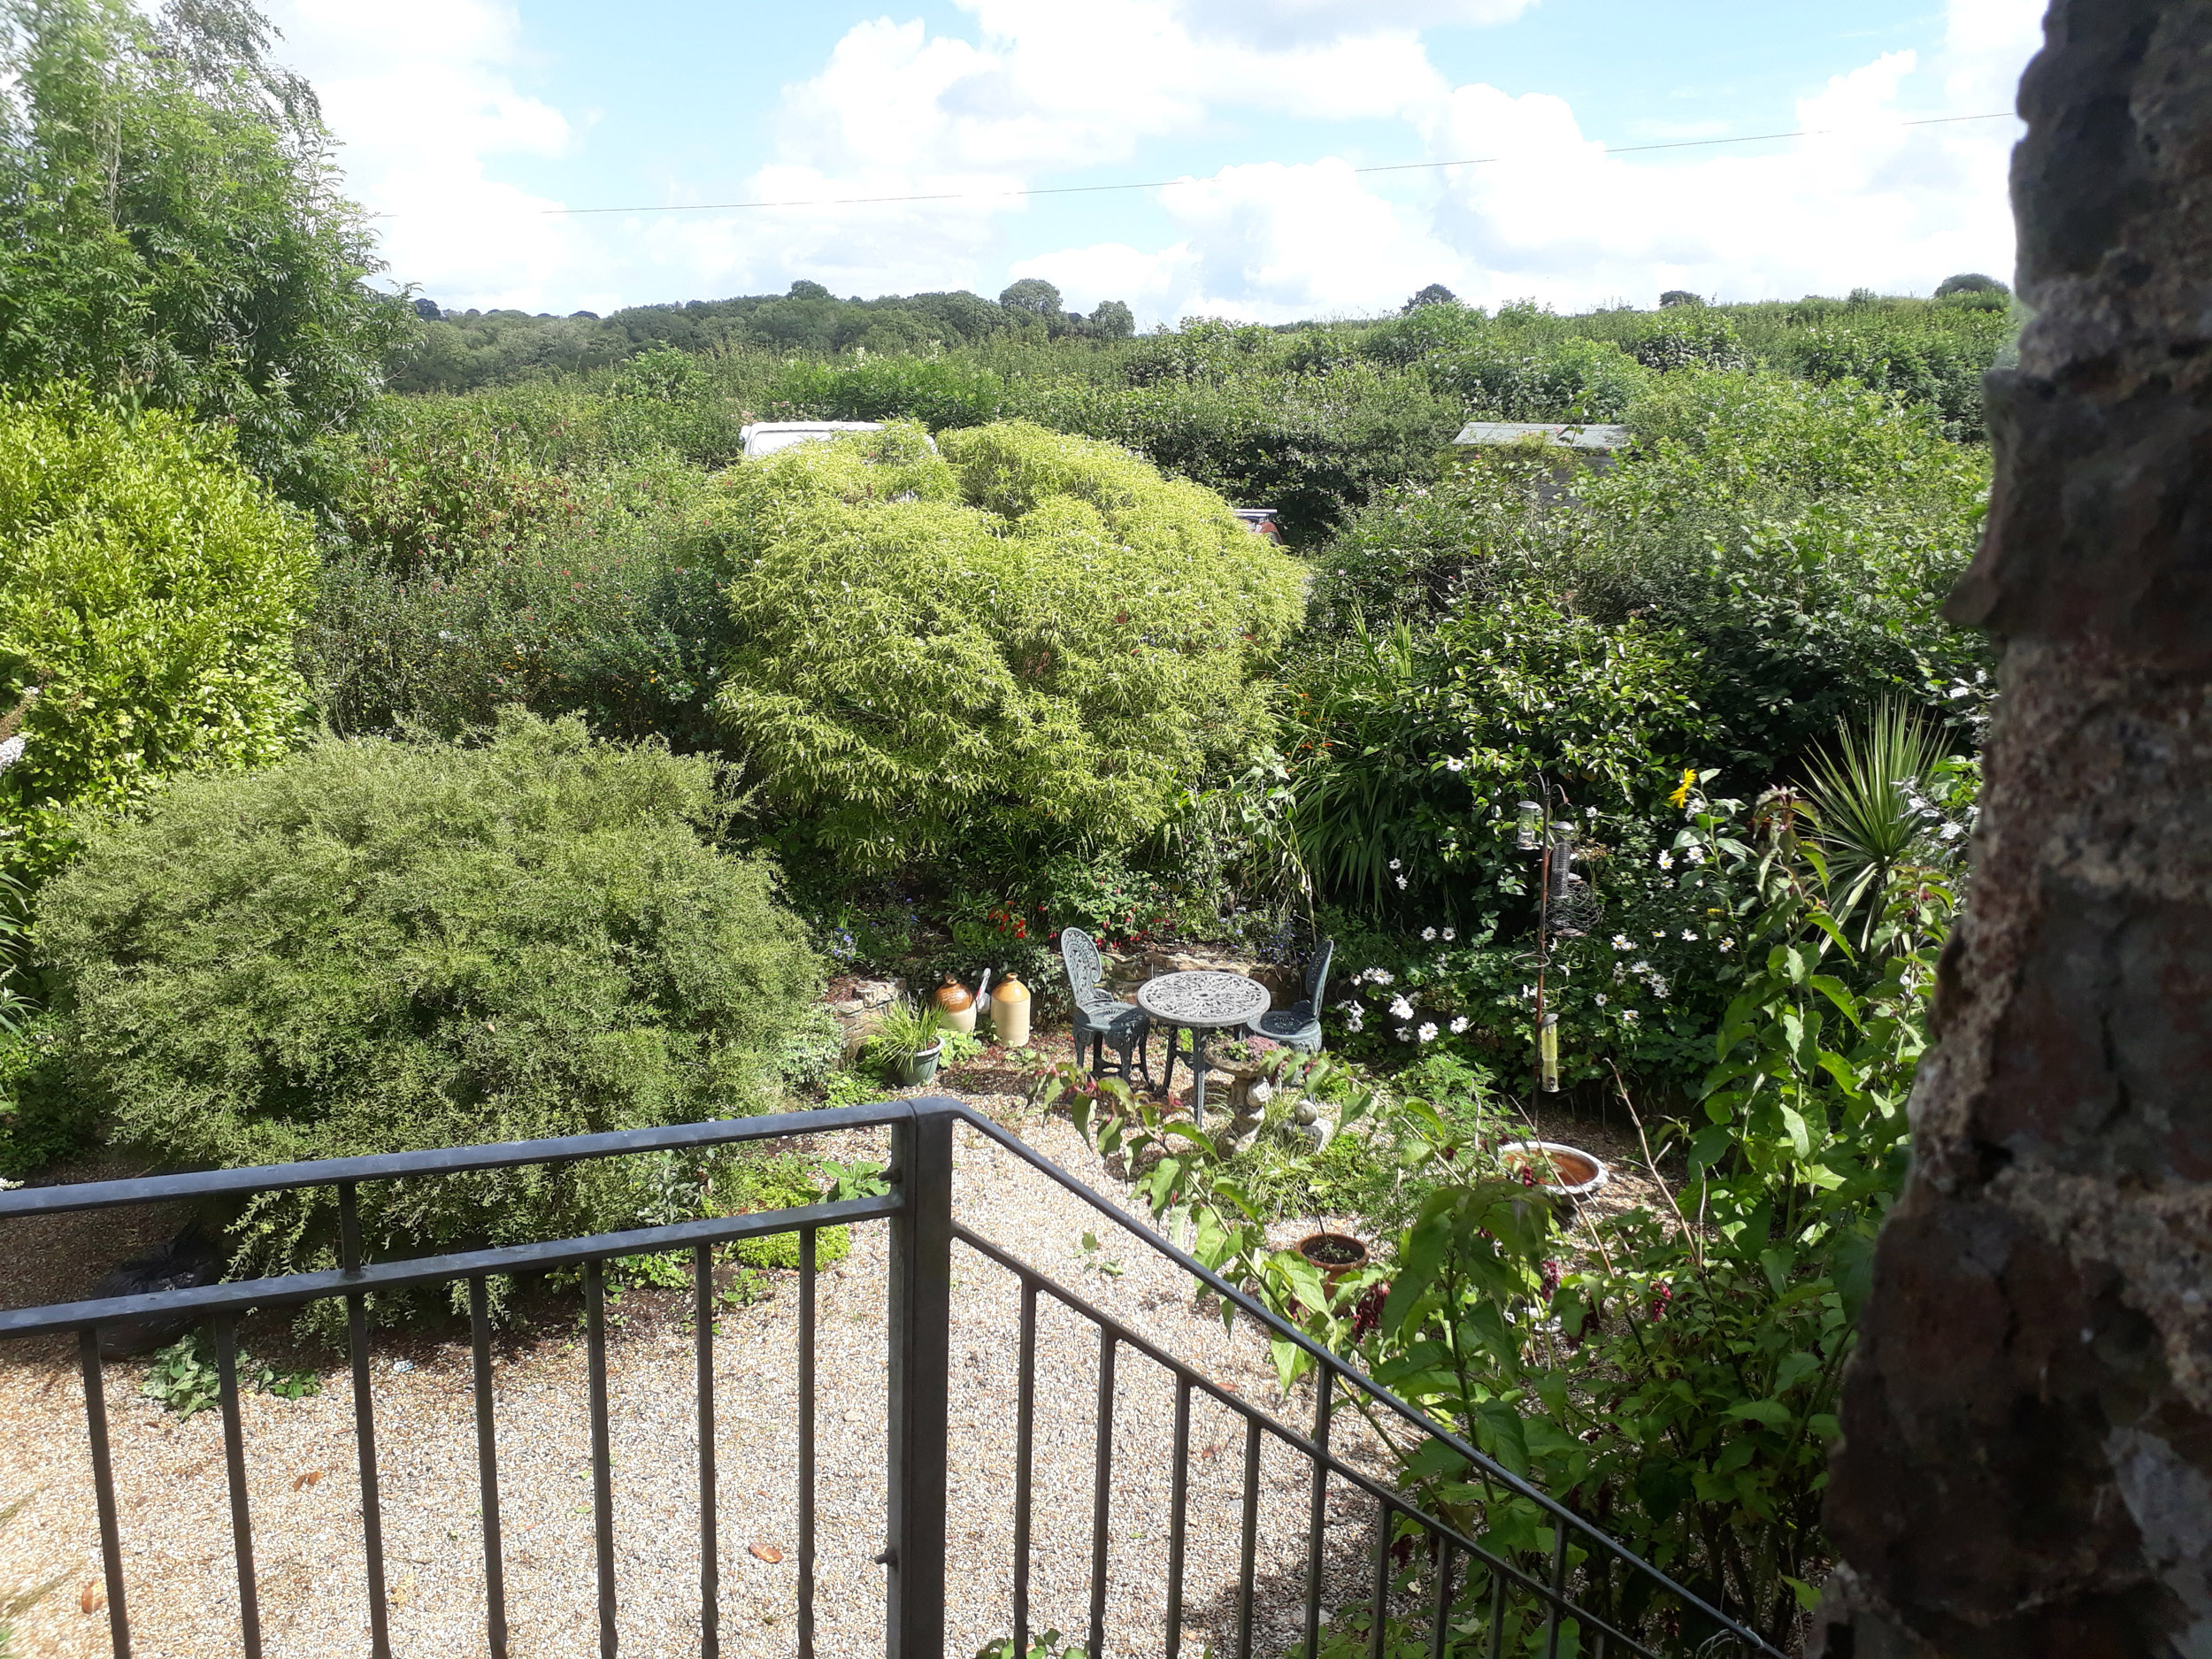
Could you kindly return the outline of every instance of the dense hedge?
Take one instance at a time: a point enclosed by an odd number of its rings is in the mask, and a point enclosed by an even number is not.
[[[67,844],[66,810],[73,805],[137,803],[163,776],[187,768],[261,764],[280,754],[304,715],[304,687],[292,661],[292,639],[311,583],[315,558],[308,527],[231,458],[226,440],[157,411],[131,419],[68,392],[0,405],[0,718],[19,709],[24,756],[0,776],[0,862],[39,872],[54,866]]]
[[[1695,697],[1716,723],[1704,762],[1726,766],[1732,782],[1755,789],[1844,716],[1861,713],[1886,694],[1939,706],[1954,685],[1990,666],[1985,643],[1939,619],[1939,602],[1973,553],[1988,481],[1983,454],[1947,439],[1939,415],[1880,392],[1757,373],[1688,369],[1657,379],[1631,406],[1636,443],[1601,472],[1534,453],[1503,451],[1468,462],[1435,483],[1385,492],[1322,551],[1314,623],[1325,633],[1348,630],[1356,612],[1379,625],[1395,616],[1425,628],[1496,587],[1534,580],[1601,621],[1638,618],[1678,631],[1704,658]]]
[[[480,747],[328,740],[279,765],[242,776],[204,774],[176,785],[146,818],[97,827],[79,859],[41,895],[37,926],[57,981],[76,1099],[110,1133],[172,1167],[230,1166],[626,1129],[752,1112],[775,1101],[785,1029],[818,988],[820,970],[763,864],[718,852],[710,839],[725,812],[713,764],[590,741],[581,725],[512,715]],[[618,1162],[493,1172],[364,1188],[361,1222],[373,1253],[405,1254],[590,1231],[626,1224],[643,1200]],[[329,1263],[332,1195],[310,1192],[259,1202],[233,1232],[242,1267],[273,1272]]]

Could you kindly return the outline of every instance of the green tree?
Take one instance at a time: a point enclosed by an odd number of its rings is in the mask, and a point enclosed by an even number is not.
[[[1033,277],[1018,280],[1003,290],[999,297],[1000,305],[1010,311],[1028,313],[1057,321],[1064,316],[1062,296],[1056,286],[1044,280]]]
[[[296,502],[318,495],[320,442],[354,422],[378,392],[383,353],[415,320],[402,299],[372,291],[364,280],[378,268],[363,211],[339,194],[330,142],[306,83],[266,64],[269,27],[242,0],[173,0],[158,19],[147,19],[122,0],[0,0],[0,376],[18,384],[67,377],[131,402],[180,411],[235,429],[238,456]]]
[[[37,872],[52,867],[69,840],[68,810],[88,803],[125,807],[141,801],[163,775],[188,768],[265,764],[282,751],[303,713],[304,688],[292,658],[292,641],[312,579],[315,555],[307,526],[228,457],[228,440],[155,410],[131,419],[77,393],[56,392],[0,407],[0,714],[21,720],[22,756],[0,776],[0,859]]]
[[[1135,334],[1134,315],[1126,303],[1118,300],[1103,301],[1090,313],[1087,322],[1089,332],[1095,337],[1106,339],[1127,339]]]

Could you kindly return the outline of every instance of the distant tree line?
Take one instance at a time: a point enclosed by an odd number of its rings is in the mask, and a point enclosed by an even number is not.
[[[415,302],[421,333],[394,350],[387,365],[388,385],[401,392],[462,391],[557,373],[605,367],[657,347],[701,353],[737,347],[810,354],[906,353],[979,345],[993,341],[1121,340],[1134,334],[1134,313],[1118,299],[1103,302],[1087,316],[1064,309],[1059,289],[1040,278],[1025,278],[1005,288],[995,302],[965,290],[840,299],[818,281],[796,280],[784,294],[629,307],[603,318],[585,311],[562,317],[511,311],[453,311],[426,298]]]

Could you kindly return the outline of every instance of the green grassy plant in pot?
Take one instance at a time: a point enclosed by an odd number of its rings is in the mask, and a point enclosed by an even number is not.
[[[910,998],[902,998],[887,1007],[880,1025],[864,1047],[866,1056],[896,1083],[909,1087],[930,1082],[935,1076],[943,1044],[934,1010]]]

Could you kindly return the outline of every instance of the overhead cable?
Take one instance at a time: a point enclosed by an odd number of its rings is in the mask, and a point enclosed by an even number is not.
[[[1177,179],[1087,185],[857,197],[545,209],[547,215],[576,216],[597,214],[726,211],[987,200],[1190,187],[1211,181],[1187,175]],[[1847,128],[1801,129],[1747,135],[1601,148],[1607,157],[1879,130],[1862,126]],[[1503,164],[1509,157],[1486,157],[1359,166],[1348,170],[1357,175]],[[1883,128],[1908,128],[2015,119],[2010,111],[1914,119],[1881,125]]]

